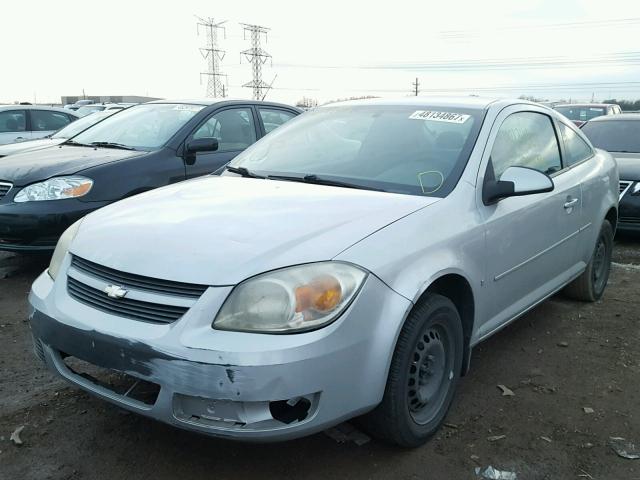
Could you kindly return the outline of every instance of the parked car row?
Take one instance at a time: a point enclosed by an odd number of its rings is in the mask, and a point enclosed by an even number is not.
[[[300,113],[295,107],[266,102],[234,101],[158,101],[126,108],[106,118],[94,117],[97,113],[83,118],[77,122],[100,120],[92,126],[82,124],[83,129],[53,148],[26,151],[8,156],[0,160],[0,250],[23,252],[52,251],[62,233],[78,219],[113,202],[159,187],[216,171],[278,124],[282,124]]]
[[[586,123],[582,127],[582,132],[589,138],[593,145],[609,152],[614,156],[617,162],[620,177],[619,192],[619,218],[618,229],[622,231],[631,231],[640,232],[640,114],[634,113],[611,116],[603,116],[595,118]]]
[[[620,106],[616,104],[593,103],[579,104],[556,104],[553,108],[575,123],[579,127],[589,120],[600,116],[617,115],[622,113]]]
[[[63,106],[63,108],[75,111],[82,107],[83,106],[93,104],[94,102],[93,100],[83,99],[84,100],[79,100],[72,104],[68,104]]]
[[[282,440],[310,434],[355,416],[375,436],[408,448],[424,443],[443,423],[460,378],[469,370],[472,348],[560,289],[582,302],[600,300],[607,284],[621,192],[616,160],[586,137],[599,120],[583,131],[556,110],[521,100],[410,98],[399,100],[369,100],[332,104],[304,113],[290,106],[263,102],[221,101],[153,102],[119,111],[55,147],[10,155],[1,160],[0,248],[16,251],[54,250],[49,268],[32,284],[30,321],[36,354],[54,371],[72,383],[109,402],[178,427],[210,435],[245,440]],[[123,384],[111,385],[100,380],[100,371],[118,371]]]
[[[83,117],[92,114],[96,112],[107,111],[121,110],[129,107],[135,104],[113,103],[103,103],[101,104],[89,104],[79,107],[76,111],[79,117]]]

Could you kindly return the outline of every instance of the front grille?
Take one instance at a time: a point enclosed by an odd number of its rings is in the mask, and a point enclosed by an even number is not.
[[[105,267],[81,258],[77,256],[73,256],[71,266],[79,270],[88,275],[106,282],[127,288],[131,288],[166,295],[172,295],[193,298],[199,298],[205,291],[208,287],[203,285],[184,283],[158,279],[143,276],[119,271],[111,268]]]
[[[67,276],[67,288],[70,296],[82,303],[102,311],[122,317],[154,323],[161,324],[166,324],[174,322],[183,316],[187,312],[188,307],[159,304],[125,298],[119,299],[112,298],[100,290],[91,287],[69,276]]]
[[[636,224],[640,225],[640,218],[638,217],[626,217],[622,216],[618,218],[620,223],[631,224]]]
[[[0,183],[0,199],[1,199],[6,196],[13,186],[11,183],[1,182]]]
[[[621,180],[619,183],[619,198],[621,199],[626,192],[628,190],[632,183],[631,181],[625,181]]]

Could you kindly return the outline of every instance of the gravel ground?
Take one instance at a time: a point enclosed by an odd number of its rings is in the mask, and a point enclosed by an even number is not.
[[[174,479],[314,478],[475,479],[474,468],[489,466],[516,472],[518,479],[640,479],[640,461],[619,458],[609,446],[609,437],[626,437],[640,446],[640,327],[640,237],[629,237],[616,240],[614,267],[603,301],[593,304],[576,303],[557,295],[473,350],[471,374],[464,378],[444,427],[431,442],[415,450],[402,450],[374,441],[359,446],[352,442],[340,443],[324,434],[286,443],[264,445],[231,443],[189,433],[128,413],[66,385],[44,369],[32,355],[26,316],[26,297],[31,283],[48,261],[41,257],[22,257],[0,253],[0,409],[0,479]],[[22,447],[10,443],[10,434],[22,425]],[[497,384],[506,385],[515,395],[503,396]]]

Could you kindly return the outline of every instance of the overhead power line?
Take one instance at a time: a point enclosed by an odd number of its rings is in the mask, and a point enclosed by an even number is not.
[[[602,20],[597,20],[577,22],[570,22],[546,24],[530,24],[532,25],[523,24],[499,27],[471,29],[446,30],[438,32],[440,36],[446,39],[455,39],[476,36],[486,33],[492,33],[512,31],[523,32],[521,31],[538,30],[574,29],[587,28],[593,29],[602,28],[609,28],[614,27],[619,28],[633,26],[640,24],[640,18],[636,17],[629,18]]]
[[[370,64],[340,65],[316,65],[287,63],[275,64],[276,67],[288,68],[347,69],[374,70],[403,70],[426,71],[460,71],[483,70],[506,70],[544,68],[561,68],[604,67],[611,66],[631,66],[640,65],[640,52],[634,51],[632,52],[619,52],[579,58],[558,56],[552,57],[518,57],[502,58],[470,59],[424,62],[414,61]]]
[[[267,33],[270,29],[262,26],[249,24],[241,24],[244,29],[245,40],[248,33],[251,43],[251,47],[241,52],[241,56],[247,59],[252,66],[252,71],[253,77],[251,81],[242,86],[248,88],[253,88],[253,98],[261,101],[266,93],[262,94],[269,89],[270,85],[263,81],[262,76],[262,66],[273,57],[261,47],[261,38],[264,36],[266,42]]]
[[[195,17],[199,19],[197,25],[199,35],[201,27],[206,31],[206,46],[200,49],[201,54],[207,62],[207,71],[200,74],[201,80],[203,75],[207,76],[207,97],[226,97],[227,94],[225,86],[228,78],[221,72],[220,63],[225,55],[225,51],[218,49],[218,30],[222,29],[224,33],[224,21],[216,23],[214,19],[210,17],[204,19],[200,17]]]
[[[532,90],[542,91],[551,90],[566,91],[579,90],[583,91],[602,90],[631,90],[638,89],[640,92],[640,81],[630,81],[626,82],[593,82],[571,83],[539,84],[522,84],[500,85],[488,87],[478,87],[474,86],[462,87],[448,87],[420,89],[418,93],[482,93],[503,92],[512,91],[520,93]],[[361,88],[357,89],[342,89],[343,91],[351,93],[396,93],[401,94],[406,92],[406,90],[400,89],[378,88]],[[273,87],[274,90],[304,92],[308,91],[321,92],[322,88],[301,88],[283,86],[279,87]],[[242,85],[234,85],[239,87]]]

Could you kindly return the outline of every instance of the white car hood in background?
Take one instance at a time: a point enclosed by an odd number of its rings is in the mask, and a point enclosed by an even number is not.
[[[72,253],[96,263],[122,271],[162,279],[209,285],[232,285],[258,273],[286,266],[330,259],[358,241],[394,221],[438,200],[434,198],[290,182],[233,177],[206,177],[145,193],[108,206],[90,215],[84,220],[71,248]]]

